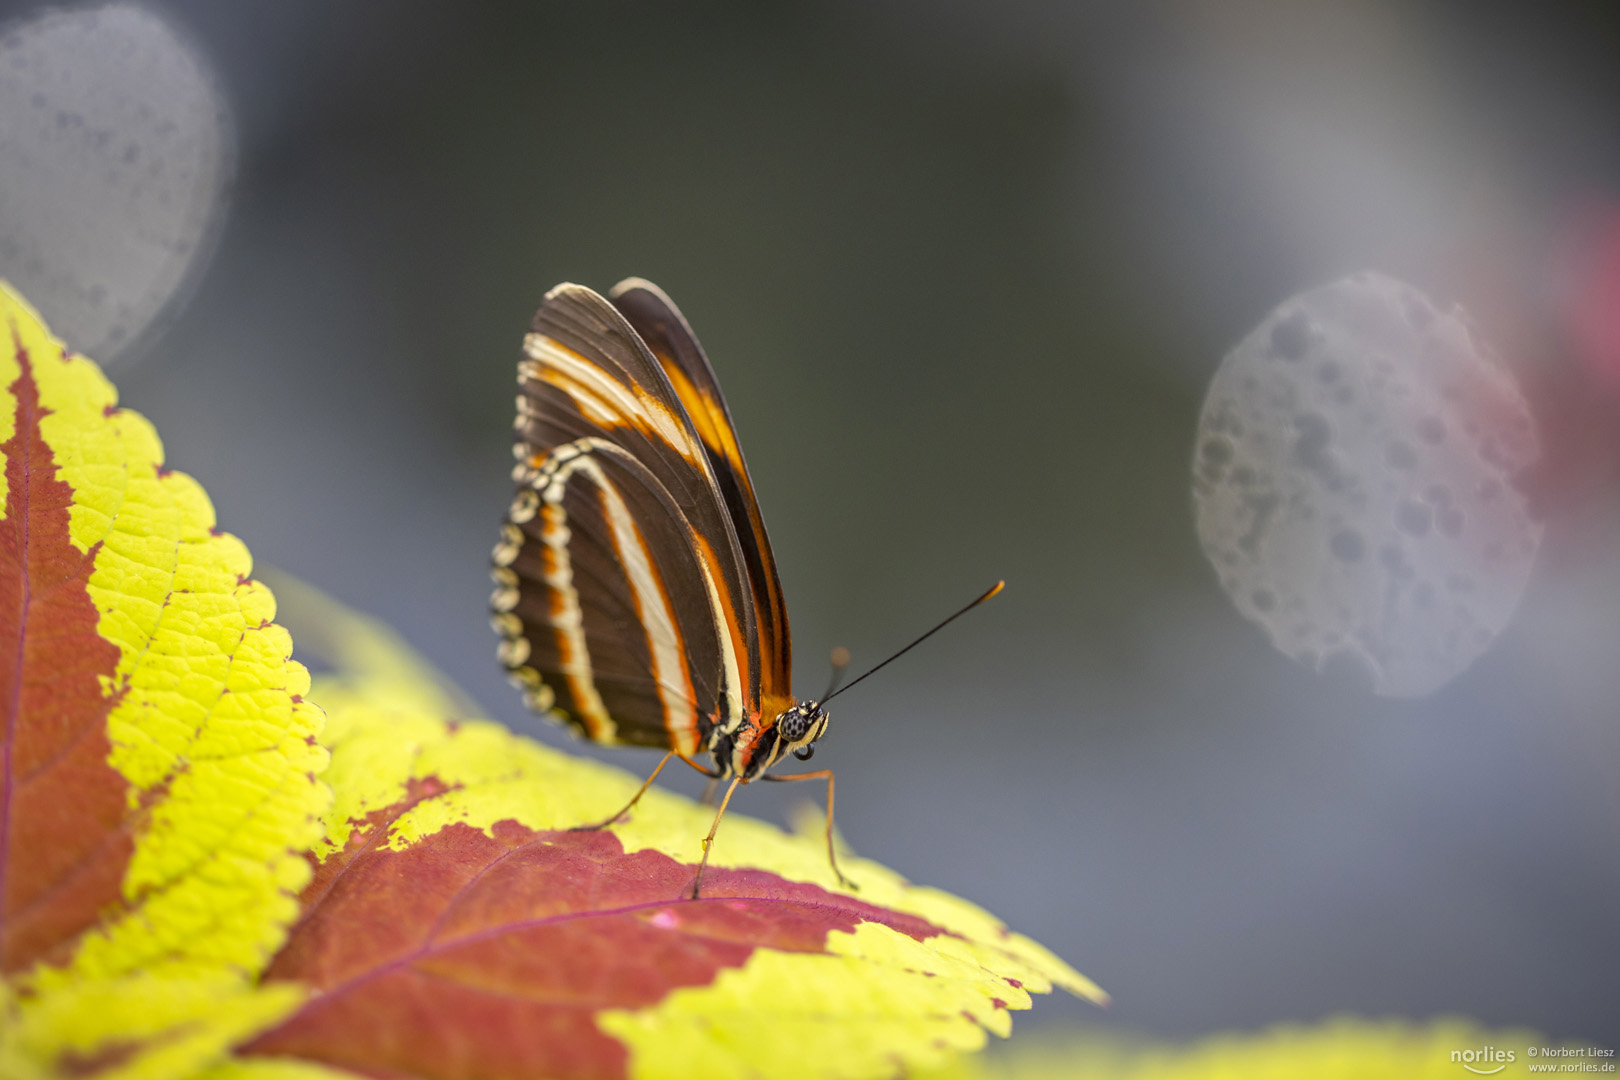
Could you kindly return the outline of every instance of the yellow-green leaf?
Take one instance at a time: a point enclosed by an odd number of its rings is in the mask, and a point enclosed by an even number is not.
[[[1,282],[0,436],[6,461],[0,488],[0,699],[7,711],[0,771],[0,970],[6,976],[0,1029],[0,1072],[170,1078],[199,1068],[300,1001],[298,986],[257,987],[255,977],[282,942],[310,870],[301,853],[316,840],[329,793],[317,777],[328,757],[316,740],[322,715],[303,698],[308,683],[266,588],[250,579],[251,558],[241,541],[217,531],[209,497],[191,477],[165,469],[158,435],[142,416],[116,406],[116,392],[92,361],[66,351],[23,300]]]
[[[389,1075],[878,1077],[983,1046],[988,1031],[1006,1035],[1012,1011],[1055,986],[1101,1000],[1101,991],[1051,954],[961,899],[913,886],[875,862],[848,859],[859,893],[838,886],[819,835],[794,835],[741,815],[728,816],[717,841],[702,900],[686,899],[712,810],[654,788],[626,822],[609,831],[567,831],[621,807],[638,782],[624,771],[570,757],[467,714],[466,707],[385,629],[289,584],[278,584],[303,647],[314,643],[339,672],[314,690],[327,712],[335,801],[302,918],[268,974],[319,992],[278,1025],[245,1046],[242,1065],[303,1063]]]
[[[1457,1080],[1477,1075],[1512,1077],[1528,1075],[1532,1065],[1580,1060],[1540,1056],[1545,1048],[1560,1046],[1527,1029],[1490,1029],[1470,1019],[1448,1018],[1427,1022],[1338,1017],[1313,1025],[1280,1025],[1261,1032],[1227,1032],[1185,1045],[1134,1039],[1100,1031],[1049,1033],[1009,1046],[1005,1053],[958,1061],[937,1070],[918,1073],[915,1080],[1255,1080]]]

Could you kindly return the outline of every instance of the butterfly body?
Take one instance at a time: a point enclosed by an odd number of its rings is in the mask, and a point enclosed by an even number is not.
[[[599,744],[657,746],[688,762],[707,751],[714,778],[754,781],[790,752],[804,758],[827,727],[826,709],[790,695],[791,637],[772,552],[730,416],[707,358],[672,301],[649,282],[629,278],[605,297],[568,283],[550,290],[535,317],[519,364],[513,499],[494,554],[493,624],[502,638],[499,655],[529,706]]]
[[[1002,589],[1002,582],[839,690],[831,683],[819,702],[791,696],[791,636],[772,551],[735,430],[712,368],[680,311],[656,285],[631,277],[604,296],[574,284],[551,289],[536,313],[519,362],[513,499],[493,553],[492,624],[502,639],[498,655],[530,707],[596,743],[662,748],[666,755],[623,810],[587,829],[607,828],[630,811],[670,760],[677,757],[712,779],[729,781],[704,844],[690,894],[696,900],[717,826],[738,785],[758,780],[827,782],[826,842],[830,867],[840,886],[855,888],[839,869],[833,841],[834,778],[830,769],[786,775],[768,772],[788,755],[807,761],[828,728],[827,700],[850,689]],[[707,751],[713,766],[700,765],[694,755]],[[836,681],[848,655],[834,661]]]
[[[808,760],[813,752],[815,742],[825,734],[829,719],[826,710],[814,700],[798,703],[768,722],[745,721],[734,729],[716,727],[709,740],[708,748],[719,779],[739,778],[745,783],[759,777],[790,754],[802,761]]]

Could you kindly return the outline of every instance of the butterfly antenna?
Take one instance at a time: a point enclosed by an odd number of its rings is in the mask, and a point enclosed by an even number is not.
[[[998,581],[995,585],[966,605],[946,618],[903,648],[855,679],[827,695],[821,700],[821,704],[848,690],[911,650],[955,620],[996,595],[1004,588],[1005,581]]]
[[[834,693],[851,659],[849,651],[843,645],[832,648],[830,657],[832,669],[827,687],[823,694],[817,701],[825,701]]]

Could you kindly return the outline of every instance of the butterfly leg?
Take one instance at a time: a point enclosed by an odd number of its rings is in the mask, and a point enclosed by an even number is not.
[[[707,863],[712,843],[720,821],[735,790],[741,782],[741,777],[732,780],[725,793],[710,829],[703,841],[703,854],[692,889],[691,900],[699,899],[701,879]]]
[[[828,769],[801,774],[766,774],[762,779],[774,782],[791,782],[821,779],[827,780],[827,810],[825,830],[829,863],[841,886],[858,891],[858,886],[844,876],[838,866],[833,843],[834,801],[835,788],[833,771]]]
[[[614,815],[599,823],[572,827],[569,831],[595,831],[608,827],[622,819],[638,802],[652,784],[663,768],[672,757],[678,757],[689,766],[713,780],[717,778],[717,774],[678,751],[672,750],[662,758],[651,774],[625,806]]]
[[[719,778],[711,776],[706,783],[698,801],[700,805],[707,807],[715,805],[715,798],[718,788]]]
[[[645,793],[670,759],[676,755],[675,751],[669,751],[660,761],[651,774],[625,806],[614,815],[598,823],[573,827],[568,831],[597,831],[608,827],[622,819],[637,803]]]

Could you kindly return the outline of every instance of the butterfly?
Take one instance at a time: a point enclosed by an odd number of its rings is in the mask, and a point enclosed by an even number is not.
[[[772,549],[732,421],[713,369],[686,320],[664,292],[648,281],[630,277],[603,295],[566,282],[547,293],[526,336],[518,373],[513,480],[517,487],[492,556],[492,624],[502,639],[497,654],[529,707],[597,743],[662,748],[666,754],[623,810],[591,828],[604,828],[627,814],[670,760],[677,758],[727,787],[707,836],[691,895],[696,899],[717,826],[738,786],[752,781],[827,781],[827,857],[841,885],[854,888],[838,867],[833,841],[834,776],[831,769],[785,775],[767,772],[789,756],[808,761],[828,728],[831,684],[820,700],[797,700],[791,693],[791,640],[787,614]],[[999,591],[1000,583],[961,613]]]

